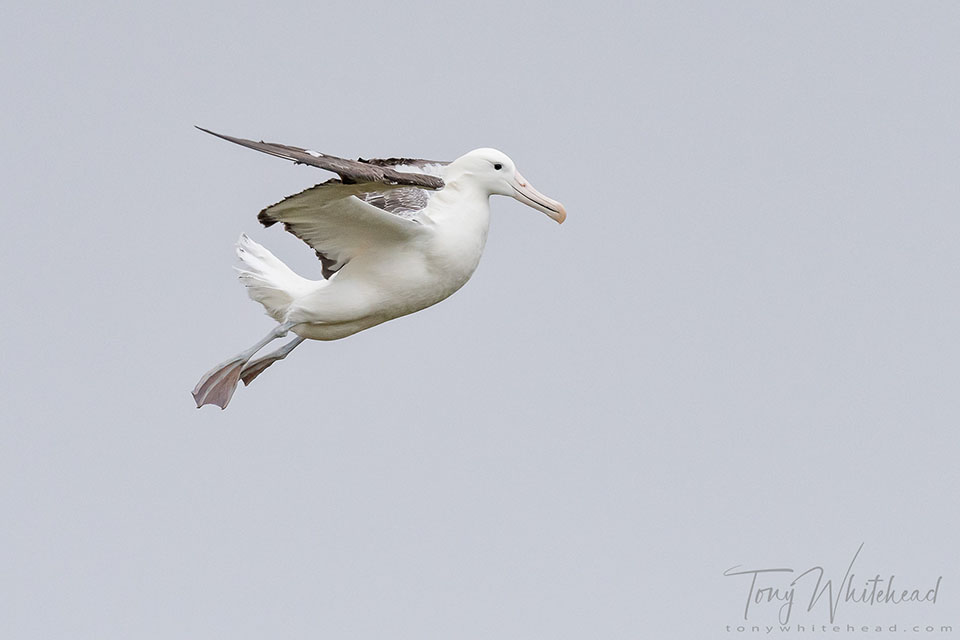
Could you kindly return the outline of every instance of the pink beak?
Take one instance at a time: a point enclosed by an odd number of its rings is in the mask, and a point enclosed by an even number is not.
[[[566,217],[566,212],[564,207],[561,203],[550,198],[541,193],[528,183],[519,172],[516,171],[514,180],[511,185],[514,191],[514,198],[523,203],[544,213],[559,223],[563,223]]]

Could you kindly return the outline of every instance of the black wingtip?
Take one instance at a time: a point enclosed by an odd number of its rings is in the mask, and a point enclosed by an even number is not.
[[[201,131],[219,138],[229,140],[229,137],[222,134],[217,133],[205,128],[198,126],[200,125],[195,125],[195,128]]]

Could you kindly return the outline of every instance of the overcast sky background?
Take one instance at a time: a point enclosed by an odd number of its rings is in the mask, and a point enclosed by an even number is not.
[[[7,3],[0,26],[0,162],[3,184],[0,482],[0,637],[26,638],[720,638],[741,619],[748,584],[722,574],[731,566],[827,568],[838,582],[861,542],[858,574],[895,573],[904,586],[927,587],[944,575],[937,605],[840,609],[840,623],[952,624],[960,634],[959,520],[960,384],[960,7],[949,2],[455,3],[434,8],[408,3],[58,3]],[[189,392],[207,368],[257,341],[273,325],[234,279],[232,243],[245,230],[307,277],[320,277],[312,251],[277,228],[261,230],[254,215],[263,207],[329,176],[206,137],[192,126],[356,156],[407,155],[449,160],[479,145],[501,148],[540,190],[564,203],[570,215],[563,227],[509,199],[495,198],[487,252],[470,284],[443,304],[339,342],[306,344],[237,395],[227,410],[195,408]],[[794,622],[825,622],[822,606]],[[774,622],[769,607],[749,620]]]

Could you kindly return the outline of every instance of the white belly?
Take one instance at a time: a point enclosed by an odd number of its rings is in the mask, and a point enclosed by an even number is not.
[[[326,340],[341,338],[389,320],[424,309],[445,299],[462,287],[474,273],[484,249],[489,223],[489,209],[485,199],[468,206],[434,211],[427,224],[427,232],[414,243],[385,247],[354,257],[333,278],[291,306],[287,320],[315,326],[295,329],[296,333],[308,338]]]

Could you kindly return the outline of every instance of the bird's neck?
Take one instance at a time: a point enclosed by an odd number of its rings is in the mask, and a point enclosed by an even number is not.
[[[428,215],[435,232],[434,239],[435,259],[439,261],[454,290],[466,282],[477,266],[486,243],[490,219],[489,194],[468,184],[451,181],[431,199],[428,209]]]
[[[430,216],[436,224],[452,223],[462,227],[474,227],[478,230],[482,228],[484,235],[489,225],[489,192],[477,186],[473,181],[453,179],[447,182],[444,188],[431,198]]]

